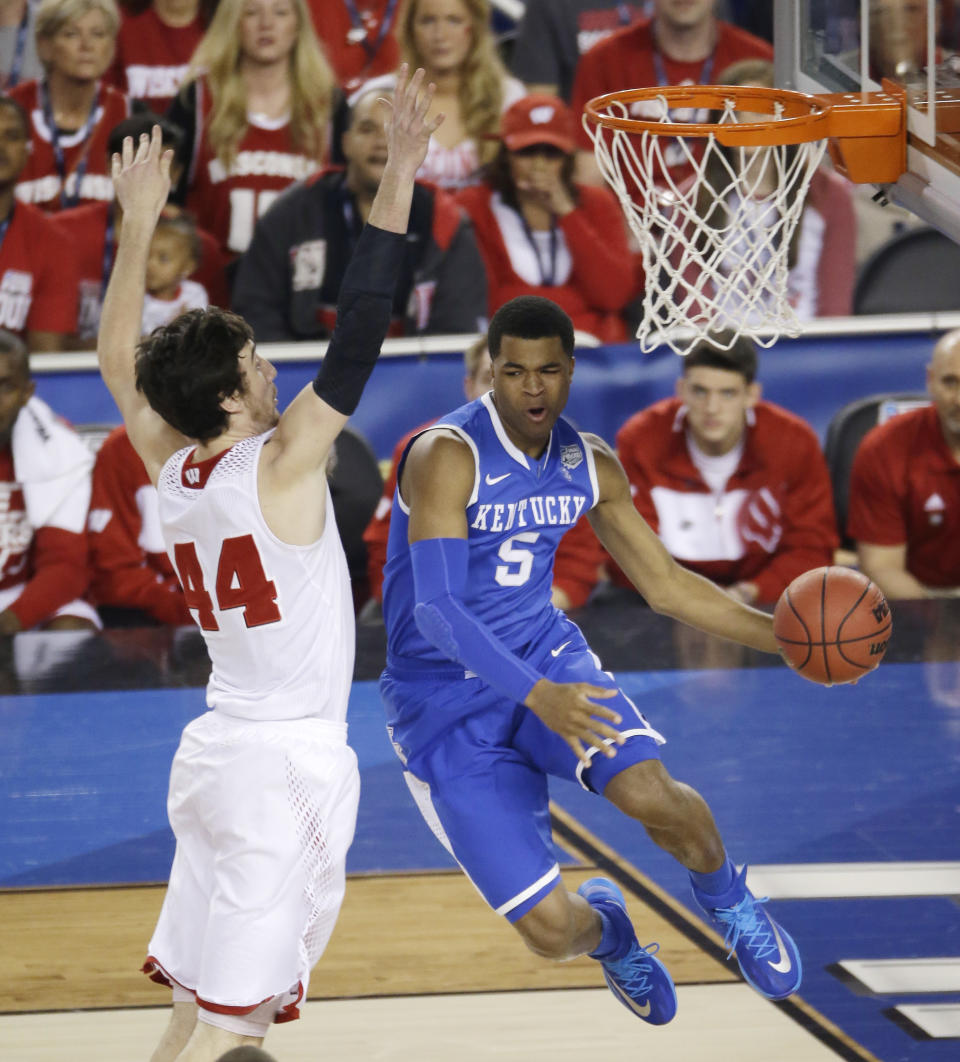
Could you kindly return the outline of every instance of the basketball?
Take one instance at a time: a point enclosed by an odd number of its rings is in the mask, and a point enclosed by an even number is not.
[[[892,627],[890,608],[882,592],[868,577],[853,569],[837,566],[829,566],[810,570],[797,577],[781,595],[774,613],[774,633],[783,654],[798,673],[809,680],[825,685],[852,683],[878,666],[884,655]]]

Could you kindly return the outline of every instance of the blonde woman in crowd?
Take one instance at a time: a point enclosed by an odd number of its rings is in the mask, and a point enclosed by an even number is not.
[[[404,0],[398,17],[397,36],[402,60],[412,68],[423,67],[437,87],[430,114],[444,113],[445,121],[431,140],[427,157],[417,177],[452,190],[480,182],[483,167],[497,152],[496,136],[502,112],[526,93],[522,82],[508,74],[498,54],[491,27],[489,0]],[[360,92],[392,84],[393,75],[368,81]]]
[[[45,72],[42,78],[19,83],[9,93],[30,116],[31,151],[15,191],[18,198],[53,212],[85,202],[111,200],[114,192],[107,166],[107,140],[110,130],[130,113],[126,96],[100,81],[113,59],[120,17],[114,0],[42,0],[36,10],[36,47]]]
[[[256,220],[286,186],[316,170],[326,160],[335,83],[331,69],[324,59],[304,0],[222,0],[193,58],[181,89],[167,116],[187,132],[186,204],[233,256],[248,246]]]

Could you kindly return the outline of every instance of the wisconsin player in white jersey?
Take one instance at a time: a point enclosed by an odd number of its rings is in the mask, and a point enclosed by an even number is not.
[[[425,818],[491,907],[511,922],[534,953],[560,960],[586,953],[599,961],[610,989],[634,1014],[654,1025],[671,1021],[678,1005],[671,977],[651,946],[639,946],[618,887],[604,878],[589,879],[572,895],[563,886],[550,838],[547,775],[563,776],[604,797],[643,826],[652,840],[688,868],[695,898],[725,937],[747,981],[767,998],[783,998],[797,989],[802,974],[797,946],[745,887],[745,872],[731,864],[706,801],[690,787],[671,778],[659,757],[663,739],[603,668],[575,624],[551,604],[551,570],[559,538],[584,510],[603,544],[653,608],[710,633],[775,653],[771,617],[738,602],[713,584],[676,564],[635,509],[625,473],[609,447],[596,436],[580,434],[562,418],[574,369],[572,321],[557,304],[537,296],[521,296],[500,307],[487,329],[494,389],[424,431],[410,443],[399,468],[383,587],[383,611],[388,634],[387,663],[381,682],[391,736],[406,770],[408,784]]]
[[[173,988],[173,1015],[152,1062],[211,1062],[233,1046],[260,1043],[270,1023],[295,1019],[313,966],[327,942],[343,898],[345,857],[355,825],[359,785],[355,756],[346,743],[345,715],[353,658],[354,634],[351,594],[325,476],[332,443],[357,404],[386,334],[417,171],[439,119],[425,120],[434,89],[404,70],[385,126],[389,152],[383,180],[341,288],[337,326],[317,377],[279,415],[273,367],[257,352],[250,329],[238,316],[215,309],[191,311],[138,343],[148,246],[169,189],[170,152],[162,152],[159,127],[135,146],[129,138],[113,161],[113,180],[125,216],[113,272],[104,302],[98,346],[101,371],[122,413],[128,434],[158,490],[163,537],[213,661],[205,714],[186,727],[172,768],[168,807],[177,845],[168,891],[143,970]]]

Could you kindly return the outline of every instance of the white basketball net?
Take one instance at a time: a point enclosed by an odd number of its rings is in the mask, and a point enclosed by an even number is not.
[[[704,337],[725,329],[731,346],[740,335],[748,335],[767,348],[782,335],[797,335],[801,328],[788,291],[789,254],[811,178],[822,159],[827,141],[753,148],[723,147],[714,136],[684,138],[670,133],[631,133],[590,123],[585,116],[584,125],[593,140],[600,170],[617,195],[641,250],[645,275],[644,318],[636,335],[645,353],[665,344],[683,355]],[[655,106],[656,117],[644,116],[665,126],[675,124],[664,96],[645,101],[645,112]],[[719,122],[737,122],[736,101],[727,99]],[[624,103],[609,104],[606,115],[629,118]]]

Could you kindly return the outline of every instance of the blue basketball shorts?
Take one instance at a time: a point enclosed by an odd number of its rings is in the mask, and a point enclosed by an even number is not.
[[[390,736],[405,767],[406,782],[429,827],[454,857],[493,910],[514,922],[528,912],[558,884],[559,870],[551,838],[547,775],[573,780],[600,795],[614,776],[638,762],[659,758],[659,746],[665,742],[604,669],[574,624],[565,622],[558,645],[544,647],[543,659],[530,661],[554,682],[585,682],[617,690],[617,697],[597,702],[621,715],[620,729],[627,739],[612,759],[591,748],[589,765],[583,766],[564,740],[545,726],[531,710],[507,700],[476,676],[461,672],[454,678],[412,678],[385,671],[379,686],[391,719]],[[419,718],[435,713],[456,721],[419,749],[409,743],[418,728],[404,728],[406,714]]]

